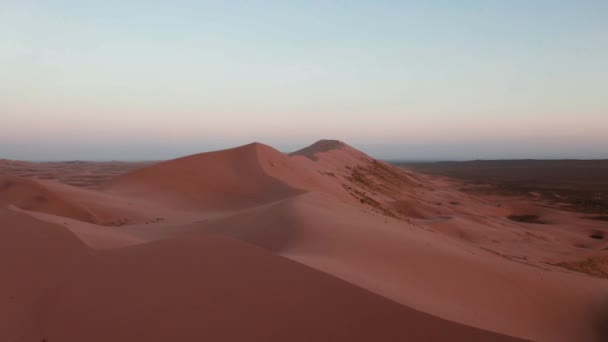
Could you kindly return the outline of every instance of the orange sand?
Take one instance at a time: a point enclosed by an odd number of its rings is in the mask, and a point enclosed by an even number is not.
[[[0,341],[160,341],[177,340],[242,341],[492,341],[524,339],[546,341],[602,341],[608,339],[608,284],[601,276],[608,271],[607,240],[588,237],[608,233],[605,222],[581,219],[576,213],[564,212],[515,198],[473,196],[459,191],[449,179],[421,175],[380,162],[339,141],[322,141],[288,156],[259,143],[222,151],[199,154],[148,166],[113,177],[99,187],[76,187],[56,181],[0,175],[0,271],[4,280],[0,285]],[[540,216],[547,224],[514,222],[507,216],[531,214]]]

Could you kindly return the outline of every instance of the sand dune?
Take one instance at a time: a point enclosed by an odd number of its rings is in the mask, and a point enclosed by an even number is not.
[[[601,341],[608,337],[608,286],[603,278],[608,265],[605,223],[513,198],[470,195],[449,180],[417,174],[376,160],[340,141],[324,140],[288,155],[260,143],[157,163],[112,178],[97,191],[59,183],[11,177],[11,185],[0,192],[0,204],[19,207],[1,212],[0,219],[18,228],[27,226],[14,244],[40,248],[54,264],[33,275],[20,275],[12,266],[13,285],[2,289],[2,293],[16,292],[16,285],[34,277],[45,278],[24,296],[28,304],[0,312],[8,318],[19,307],[23,308],[2,336],[21,336],[23,341],[122,341],[153,340],[274,341],[431,340],[494,341],[514,337],[543,341]],[[29,231],[55,232],[46,244],[28,245]],[[54,260],[71,259],[58,268]],[[527,222],[530,216],[537,217],[544,222]],[[32,200],[44,194],[45,202]],[[8,256],[22,252],[13,248]]]
[[[328,202],[330,197],[310,193],[282,203],[223,219],[192,225],[182,234],[192,237],[211,231],[236,237],[333,275],[410,307],[454,321],[503,333],[536,340],[568,341],[578,339],[593,340],[600,328],[597,322],[606,312],[602,308],[608,288],[604,281],[542,270],[536,266],[511,261],[493,251],[478,248],[431,232],[415,225],[406,225],[393,218],[380,219],[375,213],[363,209],[355,210],[349,205]],[[557,321],[561,328],[554,329]]]
[[[221,341],[353,341],[422,339],[440,341],[446,339],[468,341],[502,340],[508,341],[513,339],[444,321],[412,310],[324,274],[273,255],[239,241],[210,235],[188,239],[172,239],[99,254],[93,262],[71,279],[68,284],[50,293],[49,298],[45,299],[41,315],[43,322],[30,341],[39,341],[40,336],[50,341],[136,341],[200,340]]]
[[[38,300],[50,289],[56,286],[68,277],[78,264],[86,260],[89,255],[88,250],[77,237],[59,226],[39,221],[24,214],[7,209],[0,209],[0,280],[0,341],[15,341],[24,330],[30,329],[34,319],[34,307]]]
[[[0,206],[5,207],[9,205],[13,205],[26,210],[37,211],[76,219],[88,222],[98,222],[94,214],[78,203],[63,195],[52,191],[37,181],[14,176],[0,176]]]
[[[107,191],[133,197],[155,198],[170,204],[200,209],[235,209],[279,200],[297,194],[299,191],[272,177],[264,171],[265,164],[273,165],[285,162],[286,156],[266,145],[256,143],[224,151],[199,154],[161,163],[114,178],[102,188]]]

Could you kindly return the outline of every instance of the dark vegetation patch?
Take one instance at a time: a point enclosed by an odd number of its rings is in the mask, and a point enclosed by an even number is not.
[[[538,215],[511,215],[507,218],[513,221],[521,222],[526,223],[541,224],[545,224],[548,222],[542,221]]]
[[[604,239],[604,232],[600,230],[593,230],[589,236],[591,238],[599,240]]]
[[[466,192],[480,194],[495,194],[525,196],[535,200],[543,200],[552,205],[558,206],[562,209],[573,211],[608,215],[608,160],[479,160],[477,161],[455,162],[397,163],[394,164],[419,172],[456,178],[466,181],[467,185],[461,189]]]
[[[605,279],[608,279],[608,274],[605,270],[605,267],[608,262],[608,258],[604,257],[599,258],[589,258],[581,261],[567,262],[563,262],[552,264],[552,265],[561,267],[569,270],[588,274],[589,275]]]
[[[375,160],[366,167],[360,166],[356,166],[350,169],[351,173],[347,178],[354,183],[370,191],[381,193],[388,196],[397,196],[400,192],[400,190],[413,184],[406,173],[402,170]]]
[[[127,225],[130,223],[129,219],[125,218],[120,218],[113,221],[112,221],[104,223],[102,224],[106,226],[111,226],[118,227]]]
[[[352,196],[357,199],[363,204],[370,206],[372,210],[388,217],[397,218],[397,217],[393,212],[386,208],[379,202],[375,200],[369,196],[365,193],[345,184],[342,184],[343,188]]]
[[[594,220],[604,221],[608,221],[608,216],[590,216],[586,217],[582,217],[580,218]]]
[[[398,219],[398,215],[384,206],[384,205],[368,195],[368,193],[375,195],[381,194],[394,199],[399,196],[403,189],[411,187],[415,184],[404,170],[392,166],[376,160],[374,160],[364,165],[351,166],[345,166],[350,173],[346,178],[363,191],[357,190],[356,188],[343,184],[343,186],[348,192],[362,203],[374,208],[375,211],[387,216]]]
[[[323,175],[329,176],[332,177],[338,177],[334,174],[336,173],[330,172],[319,172]]]

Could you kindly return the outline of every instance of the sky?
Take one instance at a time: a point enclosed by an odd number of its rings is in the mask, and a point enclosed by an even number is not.
[[[608,1],[512,0],[371,1],[290,0],[238,1],[118,1],[0,0],[0,158],[28,160],[132,160],[165,159],[259,141],[290,152],[324,138],[339,139],[380,159],[443,160],[521,158],[608,158]]]

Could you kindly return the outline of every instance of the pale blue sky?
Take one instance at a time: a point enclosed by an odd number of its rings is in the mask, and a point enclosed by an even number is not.
[[[267,143],[287,152],[322,138],[338,138],[380,158],[429,159],[608,157],[608,1],[491,1],[22,1],[0,0],[0,158],[27,159],[162,159],[257,141]]]

